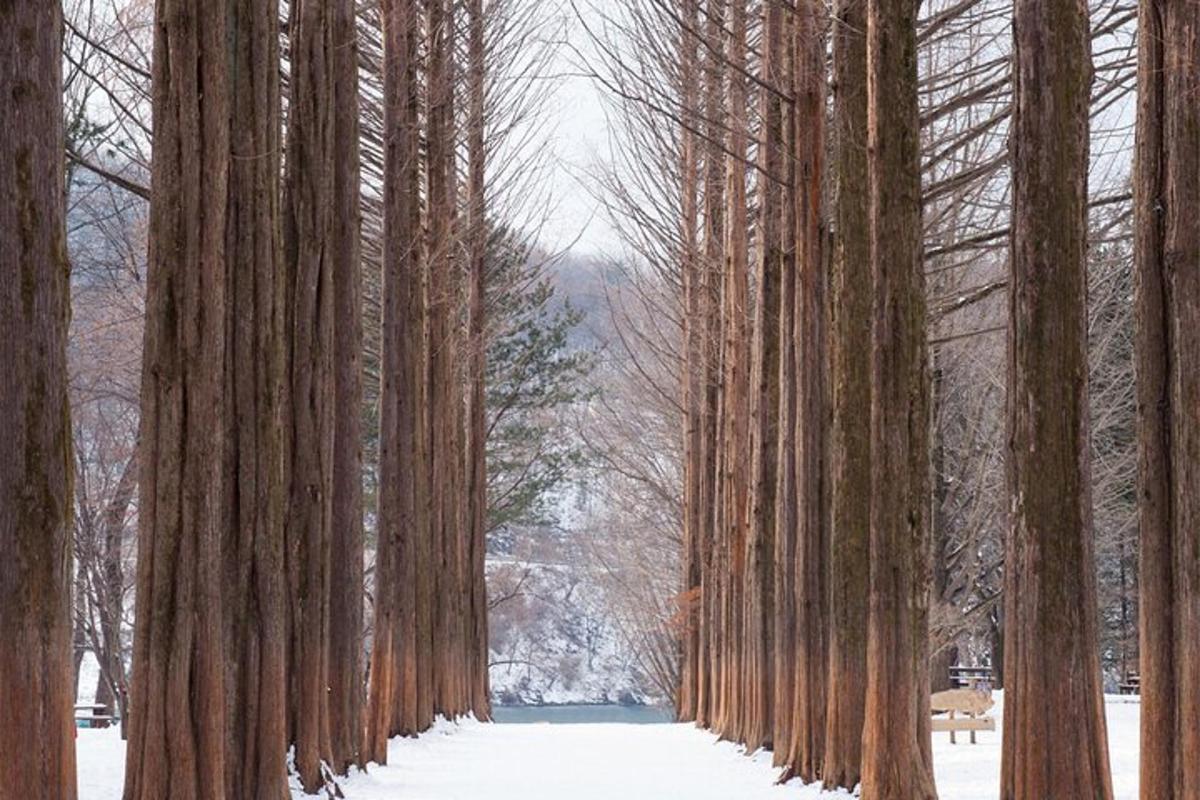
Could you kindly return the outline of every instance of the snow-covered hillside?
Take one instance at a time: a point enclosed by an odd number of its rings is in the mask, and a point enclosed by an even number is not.
[[[488,563],[489,594],[492,605],[489,618],[491,653],[490,680],[494,701],[503,705],[620,703],[639,704],[661,701],[614,622],[588,569],[579,565],[496,558]]]

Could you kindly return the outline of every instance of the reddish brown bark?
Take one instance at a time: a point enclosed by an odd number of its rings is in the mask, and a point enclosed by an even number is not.
[[[1086,272],[1089,91],[1092,79],[1087,3],[1018,0],[1014,29],[1014,103],[1011,142],[1013,182],[1008,380],[1008,462],[1010,514],[1005,573],[1005,701],[1001,797],[1010,800],[1059,796],[1108,798],[1112,796],[1099,665],[1089,457]]]
[[[774,766],[787,766],[793,750],[794,716],[797,656],[796,552],[798,503],[796,460],[796,419],[798,394],[796,318],[797,206],[797,167],[798,137],[801,123],[795,101],[783,104],[782,170],[778,178],[782,184],[781,214],[782,258],[781,300],[779,317],[780,357],[778,365],[780,390],[778,422],[775,506],[774,597],[774,680],[772,749]],[[776,71],[782,73],[785,88],[794,99],[797,63],[798,29],[794,14],[786,14],[783,33],[784,63]]]
[[[361,221],[360,198],[358,56],[355,4],[352,0],[337,0],[332,4],[333,146],[332,230],[330,238],[334,325],[334,405],[332,512],[332,545],[329,658],[329,704],[331,743],[335,771],[344,774],[351,765],[364,766],[363,583],[364,579],[362,409],[363,378],[362,369],[363,322],[360,233]]]
[[[137,604],[129,733],[124,796],[126,800],[223,798],[226,742],[221,541],[223,438],[226,411],[223,396],[225,332],[225,248],[229,134],[228,49],[224,4],[163,0],[156,8],[154,75],[154,141],[140,438],[141,456]]]
[[[724,270],[725,193],[724,156],[721,145],[728,113],[723,109],[725,0],[706,2],[702,55],[704,139],[702,182],[703,205],[702,254],[697,271],[697,324],[700,330],[701,376],[697,384],[703,391],[700,412],[698,502],[697,522],[701,567],[701,593],[703,618],[699,636],[698,723],[718,730],[724,713],[728,679],[727,636],[723,626],[728,607],[729,585],[728,574],[729,526],[719,524],[716,511],[718,486],[718,448],[725,446],[718,403],[735,372],[735,364],[725,360],[729,373],[724,372],[719,353],[731,336],[737,357],[748,356],[741,317],[725,315],[731,327],[722,330],[721,302],[745,309],[745,271],[729,276],[735,283],[722,289]],[[746,484],[744,471],[731,489],[735,507],[743,508]],[[749,413],[742,405],[744,393],[734,398],[735,406]],[[747,360],[736,367],[736,376],[744,375]],[[738,431],[744,430],[745,422],[738,422]],[[740,451],[729,450],[742,460]]]
[[[488,222],[486,195],[487,152],[485,134],[486,82],[485,21],[482,0],[469,0],[468,67],[469,106],[468,135],[469,160],[467,225],[469,265],[469,344],[471,348],[468,451],[469,553],[467,621],[470,627],[466,665],[469,686],[467,705],[479,719],[491,718],[488,676],[487,605],[485,566],[487,528],[486,413],[486,340],[485,293]]]
[[[453,164],[454,142],[452,51],[455,41],[449,0],[433,0],[427,4],[426,152],[428,328],[428,418],[431,462],[433,575],[433,626],[432,677],[434,684],[434,711],[452,717],[457,711],[454,655],[457,645],[455,602],[459,581],[454,554],[460,532],[455,483],[458,466],[456,409],[459,403],[455,320],[458,312],[458,285],[454,241],[455,174]]]
[[[825,491],[827,412],[825,334],[826,322],[823,187],[824,180],[826,53],[824,34],[826,25],[824,5],[812,0],[803,0],[797,11],[797,56],[794,97],[799,128],[796,139],[796,278],[795,285],[794,372],[797,381],[796,440],[797,447],[796,614],[796,652],[791,771],[809,783],[820,778],[824,756],[828,621],[828,536]]]
[[[228,796],[279,800],[287,795],[286,754],[286,597],[284,543],[286,476],[284,460],[285,287],[280,235],[280,125],[278,7],[272,0],[258,0],[229,7],[231,73],[229,167],[225,245],[226,335],[224,371],[226,418],[222,551],[226,678],[226,790]]]
[[[703,609],[699,520],[700,447],[702,387],[702,328],[699,317],[699,257],[696,226],[698,213],[699,143],[696,134],[699,75],[697,65],[697,44],[694,32],[699,23],[698,0],[683,0],[681,30],[679,35],[682,111],[689,116],[681,134],[680,157],[681,242],[680,265],[682,289],[684,354],[680,380],[683,415],[683,551],[682,590],[678,602],[681,645],[679,687],[675,697],[678,720],[691,721],[698,719],[700,701],[699,685],[704,666],[701,662],[700,641]]]
[[[756,299],[752,355],[750,408],[751,488],[748,527],[738,538],[744,538],[744,568],[736,571],[734,580],[743,586],[741,630],[735,633],[741,673],[731,736],[745,743],[750,752],[769,742],[773,727],[774,609],[774,568],[780,386],[780,311],[784,262],[782,230],[782,100],[776,92],[764,91],[760,94],[764,126],[760,157],[762,172],[758,185],[760,189],[759,252],[756,267]],[[733,73],[729,81],[733,133],[731,137],[728,252],[729,270],[742,270],[745,256],[745,166],[747,117],[744,78],[735,71],[744,65],[745,5],[735,1],[733,13]],[[763,7],[765,38],[763,73],[767,84],[780,87],[783,73],[783,10],[776,0],[767,0]],[[726,313],[736,316],[746,311],[727,306]]]
[[[288,325],[290,357],[290,492],[287,526],[291,632],[290,691],[291,734],[297,772],[304,789],[312,794],[327,784],[322,764],[333,764],[329,706],[329,664],[334,422],[334,284],[333,280],[334,162],[334,48],[331,4],[319,0],[297,0],[291,6],[287,200]]]
[[[840,0],[834,5],[833,46],[833,162],[830,176],[835,217],[830,287],[832,423],[830,430],[830,558],[829,661],[823,779],[826,787],[852,789],[860,781],[865,700],[871,486],[870,373],[861,366],[870,362],[872,305],[870,243],[867,183],[866,0]]]
[[[870,226],[874,305],[872,330],[873,364],[869,622],[867,650],[867,688],[863,737],[862,796],[865,800],[923,800],[936,797],[932,770],[927,639],[929,548],[928,386],[921,225],[920,136],[917,100],[916,0],[869,0],[867,45]]]
[[[1200,364],[1200,226],[1200,21],[1191,5],[1173,0],[1143,0],[1139,7],[1139,97],[1135,178],[1137,358],[1139,436],[1141,739],[1140,796],[1145,800],[1179,800],[1200,796],[1200,602]]]
[[[378,763],[386,763],[388,736],[397,733],[413,735],[423,727],[422,703],[429,710],[428,682],[418,664],[428,665],[429,624],[427,606],[422,617],[418,609],[418,576],[429,571],[417,568],[418,543],[426,542],[423,502],[425,436],[421,408],[421,389],[425,380],[423,296],[420,247],[416,58],[416,8],[411,0],[392,0],[384,5],[384,109],[385,119],[383,320],[380,416],[380,491],[374,610],[374,638],[370,671],[366,755]]]
[[[5,376],[0,388],[0,413],[6,421],[0,434],[0,597],[0,627],[6,639],[0,654],[0,752],[6,755],[3,793],[42,800],[74,800],[76,794],[71,637],[70,570],[72,503],[71,431],[67,393],[66,339],[69,314],[69,269],[65,243],[61,50],[62,12],[59,4],[16,1],[0,6],[0,116],[5,122],[0,151],[0,366]]]

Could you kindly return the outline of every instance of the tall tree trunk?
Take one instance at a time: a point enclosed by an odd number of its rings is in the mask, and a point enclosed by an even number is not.
[[[928,440],[929,386],[926,359],[926,320],[922,255],[920,133],[917,98],[916,0],[868,0],[868,152],[871,252],[874,298],[873,326],[870,562],[867,685],[863,738],[862,797],[866,800],[923,800],[936,797],[932,768],[928,662],[929,493]]]
[[[291,622],[291,719],[296,768],[303,788],[311,794],[327,784],[321,763],[333,763],[329,702],[330,587],[332,551],[334,408],[334,232],[335,180],[334,50],[332,6],[322,0],[297,0],[292,5],[286,232],[290,361],[290,500],[287,526]]]
[[[0,413],[5,421],[0,437],[0,601],[0,628],[6,640],[0,655],[0,681],[4,698],[0,706],[0,753],[7,754],[4,784],[34,800],[73,800],[76,796],[71,633],[72,456],[67,381],[66,343],[69,312],[69,273],[65,237],[61,53],[62,15],[60,4],[15,0],[0,7],[0,117],[5,121],[0,151],[0,370]]]
[[[778,767],[787,765],[793,752],[793,735],[798,721],[794,717],[797,657],[797,594],[796,577],[797,519],[801,497],[797,490],[796,416],[798,409],[797,339],[795,333],[798,208],[797,159],[801,121],[794,95],[796,82],[799,28],[794,14],[789,9],[784,22],[782,64],[776,71],[782,75],[782,87],[793,100],[783,104],[782,167],[778,180],[782,182],[781,216],[782,258],[779,323],[780,355],[778,366],[780,392],[779,399],[775,503],[774,598],[773,730],[772,735],[773,764]]]
[[[228,6],[231,103],[225,255],[226,316],[225,385],[226,420],[222,554],[226,676],[227,796],[278,800],[288,795],[286,768],[287,734],[286,692],[287,620],[284,527],[286,509],[285,368],[285,275],[281,249],[280,184],[280,124],[278,4],[272,0],[259,0]]]
[[[364,721],[363,606],[364,572],[362,403],[363,389],[362,347],[363,343],[362,305],[358,58],[355,0],[337,0],[332,4],[333,158],[332,206],[334,210],[330,238],[334,325],[333,452],[329,666],[329,704],[331,743],[335,770],[344,775],[351,765],[365,766],[363,741]]]
[[[699,0],[683,0],[679,37],[681,106],[685,117],[681,132],[680,157],[681,248],[680,252],[684,335],[684,354],[680,378],[683,415],[683,508],[682,589],[678,605],[681,645],[679,686],[676,696],[676,713],[679,721],[695,721],[700,715],[700,682],[705,666],[701,661],[700,645],[703,608],[699,520],[700,446],[701,423],[703,330],[699,314],[700,256],[697,243],[698,188],[699,184],[699,138],[694,131],[700,117],[697,106],[699,79],[695,30],[699,24]]]
[[[1085,1],[1017,0],[1014,30],[1014,103],[1011,140],[1013,182],[1008,379],[1008,470],[1011,514],[1005,561],[1005,700],[1001,798],[1015,800],[1057,796],[1112,798],[1099,663],[1089,460],[1086,270],[1089,91],[1092,77],[1088,15]]]
[[[455,706],[453,694],[454,604],[457,581],[452,555],[458,533],[457,512],[453,489],[457,460],[454,409],[458,389],[454,358],[455,318],[457,313],[453,213],[454,126],[450,59],[454,41],[450,0],[429,0],[426,13],[428,73],[426,79],[426,155],[428,322],[429,369],[428,388],[431,397],[428,409],[431,443],[431,471],[433,506],[434,653],[433,666],[434,710],[451,717]]]
[[[701,667],[698,691],[698,723],[719,729],[724,716],[728,673],[726,617],[729,594],[729,526],[718,524],[716,509],[724,484],[718,481],[717,465],[718,445],[724,443],[723,419],[718,402],[729,402],[727,389],[733,376],[724,372],[720,354],[722,339],[735,341],[734,354],[743,350],[743,328],[723,330],[721,305],[724,258],[725,203],[724,156],[721,145],[729,114],[723,106],[725,0],[708,0],[705,5],[705,44],[702,50],[704,141],[702,188],[703,204],[703,253],[698,270],[698,307],[701,353],[701,376],[697,384],[703,393],[700,410],[698,516],[703,612],[699,641]],[[736,282],[724,290],[727,303],[740,303],[745,314],[744,272],[731,276]],[[729,489],[736,497],[731,502],[740,509],[745,485],[744,472]],[[731,324],[745,317],[724,317]],[[744,363],[736,368],[739,376],[745,369]],[[734,365],[726,359],[725,366],[732,370]],[[739,408],[743,394],[734,400]]]
[[[727,155],[710,154],[714,162],[722,160],[725,177],[723,224],[723,273],[715,260],[708,262],[714,279],[709,283],[710,321],[709,342],[717,342],[721,323],[725,326],[723,353],[713,352],[708,360],[723,377],[720,383],[707,382],[711,393],[717,387],[719,396],[709,400],[710,413],[715,413],[714,428],[720,425],[720,432],[712,432],[716,465],[712,504],[705,503],[706,509],[716,508],[715,529],[722,543],[721,682],[715,727],[725,737],[742,742],[742,728],[746,682],[745,600],[748,530],[751,524],[750,493],[753,481],[750,431],[752,350],[748,314],[748,224],[745,166],[748,143],[747,119],[748,105],[745,73],[747,41],[747,0],[730,0],[727,80],[728,96],[724,122],[728,130]],[[718,313],[718,301],[724,305]]]
[[[423,726],[419,699],[431,696],[424,671],[429,644],[428,598],[418,591],[418,575],[424,588],[428,580],[428,561],[416,562],[429,548],[422,491],[425,484],[425,429],[420,395],[425,381],[423,290],[420,256],[419,181],[416,63],[418,13],[413,0],[389,0],[383,7],[384,47],[384,263],[379,465],[380,487],[374,607],[374,641],[371,657],[366,758],[386,764],[388,737],[394,733],[414,736]],[[399,725],[393,726],[394,710],[400,708]]]
[[[826,56],[824,6],[815,0],[803,0],[797,11],[798,41],[795,98],[800,128],[797,135],[796,170],[796,235],[797,269],[794,300],[797,391],[797,494],[799,501],[796,538],[797,633],[793,751],[789,761],[793,771],[809,783],[821,778],[824,749],[828,653],[828,534],[825,478],[827,421],[825,333],[826,323],[823,188],[824,177]]]
[[[97,692],[97,703],[103,703],[116,712],[120,719],[122,737],[127,736],[127,703],[128,693],[126,669],[122,644],[122,635],[125,595],[125,577],[123,549],[130,508],[137,493],[138,455],[136,445],[122,472],[117,488],[109,502],[104,515],[104,534],[100,622],[104,652],[100,654],[101,687],[105,689],[103,701],[101,692]]]
[[[834,7],[833,42],[833,163],[831,173],[834,227],[830,297],[832,312],[831,341],[832,423],[830,433],[829,663],[823,779],[826,787],[851,789],[860,782],[867,670],[868,584],[871,490],[871,374],[861,366],[871,360],[872,294],[869,193],[862,190],[868,180],[866,140],[867,123],[866,0],[837,0]]]
[[[742,627],[735,636],[743,649],[740,654],[742,687],[737,703],[739,722],[732,734],[752,752],[770,740],[773,720],[774,614],[774,565],[780,383],[780,312],[784,259],[782,233],[782,188],[783,158],[782,99],[776,91],[760,90],[764,132],[760,150],[759,203],[759,250],[756,268],[756,311],[751,372],[751,495],[748,524],[743,538],[744,567],[737,579],[744,587]],[[747,115],[745,79],[735,70],[744,66],[743,44],[746,33],[744,3],[734,3],[734,70],[730,79],[732,128],[729,164],[730,183],[729,248],[730,270],[737,270],[745,253],[745,167]],[[783,10],[777,0],[768,0],[763,4],[765,40],[763,75],[769,87],[783,86]]]
[[[1200,366],[1200,156],[1200,23],[1194,5],[1176,0],[1142,0],[1139,7],[1139,96],[1134,188],[1135,204],[1138,415],[1139,437],[1141,737],[1140,796],[1145,800],[1183,800],[1200,796]]]
[[[487,541],[486,401],[487,321],[485,317],[486,255],[489,230],[486,196],[487,153],[485,135],[486,82],[485,22],[483,0],[468,0],[468,84],[469,92],[468,127],[469,169],[468,182],[469,323],[470,371],[468,488],[469,518],[469,604],[466,615],[470,628],[466,663],[469,688],[467,706],[480,719],[491,718],[488,676],[487,606],[485,565]]]
[[[225,247],[229,140],[228,46],[224,4],[191,0],[161,0],[156,9],[154,73],[154,139],[140,436],[141,452],[137,606],[129,737],[125,778],[124,800],[224,798],[226,723],[222,618],[223,602],[221,533],[225,523],[222,500],[225,411],[223,395],[226,299]]]

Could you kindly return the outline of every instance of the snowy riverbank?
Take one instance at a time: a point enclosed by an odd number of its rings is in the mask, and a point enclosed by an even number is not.
[[[389,749],[390,766],[354,775],[342,784],[347,800],[526,800],[613,800],[730,800],[814,800],[848,795],[824,793],[796,782],[777,787],[768,752],[747,759],[739,749],[689,725],[670,724],[488,725],[468,721],[458,724],[442,722],[418,740],[394,740]],[[979,733],[978,744],[949,745],[947,733],[934,735],[935,768],[941,800],[993,800],[998,795],[1000,733]],[[117,730],[79,731],[80,800],[119,800],[125,751]],[[1137,800],[1139,704],[1132,698],[1108,697],[1107,714],[1116,800]]]

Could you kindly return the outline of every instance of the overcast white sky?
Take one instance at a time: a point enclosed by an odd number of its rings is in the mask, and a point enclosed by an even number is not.
[[[559,80],[547,108],[555,132],[552,141],[554,165],[553,176],[553,215],[544,228],[543,244],[555,250],[566,248],[574,242],[574,252],[581,254],[614,253],[620,246],[613,228],[588,189],[588,175],[599,161],[603,160],[607,145],[608,130],[603,98],[591,79],[582,75],[578,57],[563,46],[558,55]],[[566,35],[574,47],[587,50],[587,36],[569,6],[564,10]],[[579,3],[580,10],[587,15],[587,3]]]

